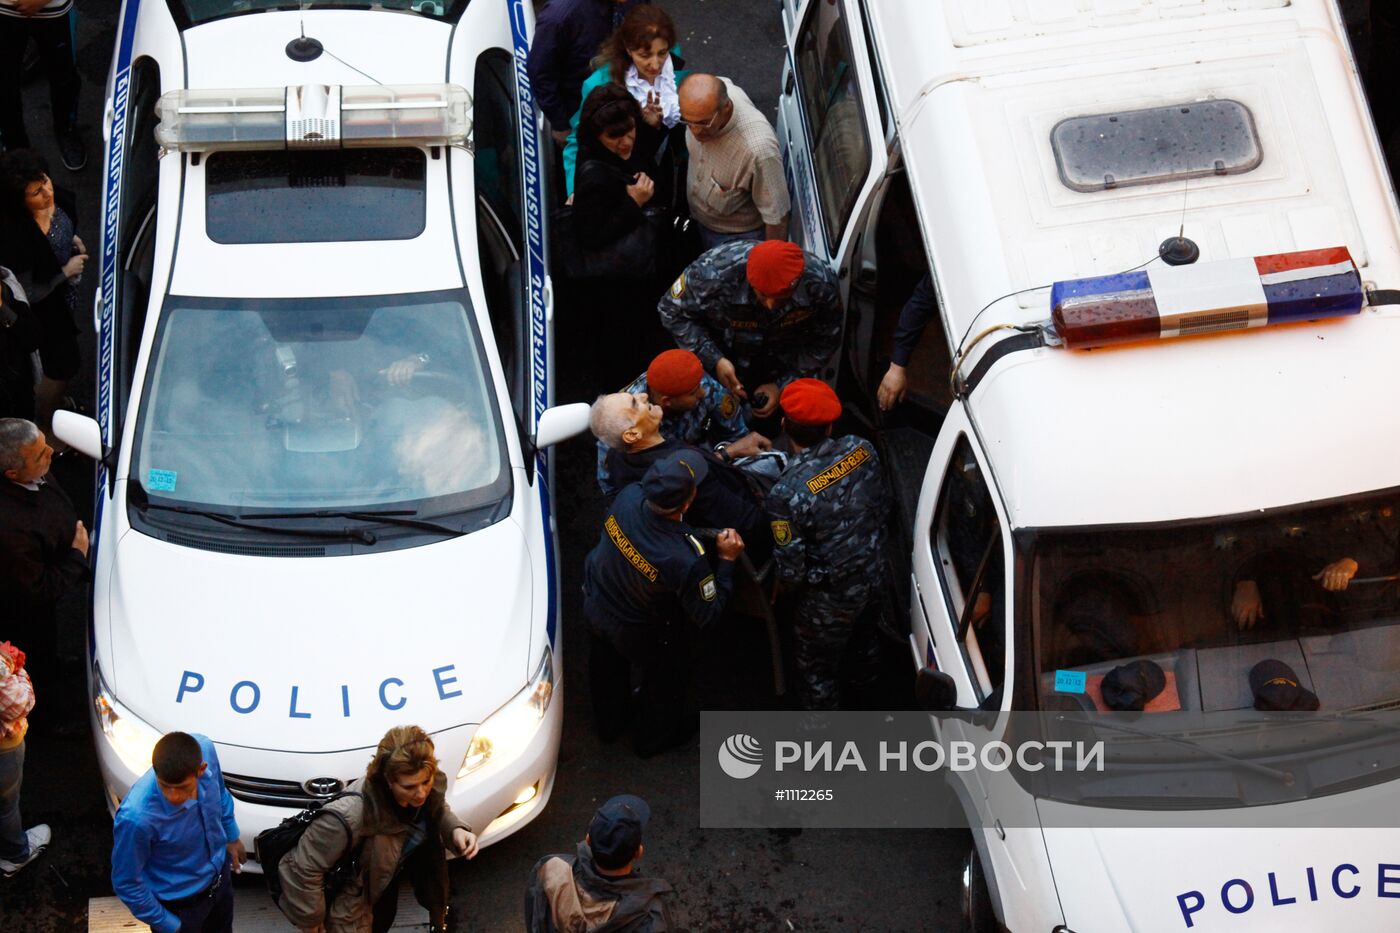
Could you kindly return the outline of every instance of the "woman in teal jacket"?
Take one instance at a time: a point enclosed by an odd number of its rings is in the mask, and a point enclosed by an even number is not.
[[[673,21],[658,5],[642,4],[628,12],[621,25],[604,44],[594,62],[595,69],[582,86],[581,100],[586,100],[593,89],[609,82],[619,84],[629,91],[642,109],[644,124],[638,128],[637,149],[653,159],[670,130],[681,125],[676,88],[689,73],[683,66]],[[577,134],[582,106],[571,119],[571,130],[563,152],[567,196],[572,197],[578,149]]]

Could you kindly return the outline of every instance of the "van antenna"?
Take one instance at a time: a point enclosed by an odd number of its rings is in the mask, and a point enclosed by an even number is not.
[[[287,55],[291,60],[302,63],[313,61],[321,55],[324,50],[322,43],[314,38],[307,37],[305,33],[304,22],[305,0],[298,0],[299,8],[300,36],[290,41],[287,45],[285,50]]]
[[[1184,224],[1189,186],[1189,176],[1183,180],[1183,202],[1178,235],[1166,239],[1159,246],[1159,256],[1168,265],[1176,266],[1192,264],[1200,258],[1199,246],[1184,236]]]

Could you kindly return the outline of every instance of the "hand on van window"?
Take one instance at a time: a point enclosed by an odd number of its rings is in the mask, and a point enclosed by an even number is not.
[[[747,399],[748,395],[738,377],[733,363],[726,358],[722,357],[717,362],[714,368],[714,376],[726,389],[743,399]]]
[[[1313,579],[1319,582],[1328,591],[1337,592],[1346,590],[1359,568],[1358,562],[1350,558],[1342,558],[1328,565],[1314,575]]]
[[[1231,608],[1231,615],[1239,629],[1250,629],[1265,617],[1261,596],[1255,580],[1241,580],[1235,585]]]
[[[22,16],[29,17],[37,13],[47,5],[48,0],[16,0],[16,7]]]
[[[878,405],[882,411],[888,411],[904,400],[907,390],[907,375],[905,367],[899,365],[892,362],[880,383],[877,393]]]

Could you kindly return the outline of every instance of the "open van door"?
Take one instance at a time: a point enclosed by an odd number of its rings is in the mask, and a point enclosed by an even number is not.
[[[859,0],[784,0],[783,14],[788,50],[778,111],[777,134],[785,152],[785,171],[794,206],[789,236],[809,252],[827,261],[837,274],[844,302],[850,289],[849,268],[853,251],[863,232],[863,221],[874,191],[887,168],[885,137]]]
[[[961,402],[953,402],[933,448],[916,512],[911,609],[911,645],[921,666],[930,666],[949,674],[958,687],[958,707],[1002,712],[988,732],[951,719],[944,723],[948,739],[972,738],[978,732],[981,742],[1004,739],[1015,679],[1015,665],[1029,660],[1015,657],[1013,576],[1015,561],[1009,522],[986,465],[987,461]],[[974,844],[965,871],[968,920],[972,930],[1021,929],[1031,905],[1055,903],[1053,880],[1045,869],[1044,851],[1033,800],[1006,769],[980,768],[947,774],[972,824]]]

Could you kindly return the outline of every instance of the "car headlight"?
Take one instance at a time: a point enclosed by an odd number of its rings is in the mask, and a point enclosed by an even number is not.
[[[475,772],[491,761],[509,761],[516,757],[527,747],[547,712],[553,693],[552,651],[547,650],[538,668],[524,689],[504,705],[485,719],[474,734],[457,775],[459,780]]]
[[[162,734],[144,722],[118,703],[110,690],[102,679],[100,669],[94,668],[97,690],[94,702],[100,727],[111,746],[126,767],[134,774],[141,775],[151,767],[153,749]]]

